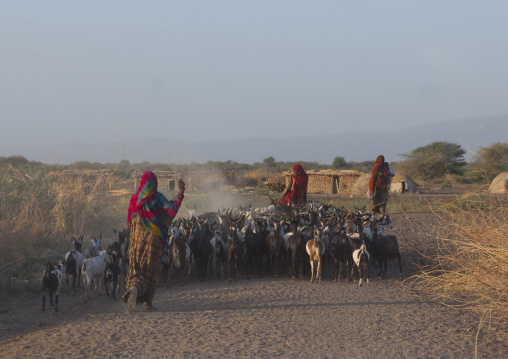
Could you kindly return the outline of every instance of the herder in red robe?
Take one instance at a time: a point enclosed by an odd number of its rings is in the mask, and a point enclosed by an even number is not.
[[[388,164],[383,155],[379,155],[376,159],[371,172],[371,177],[367,194],[368,199],[374,201],[371,209],[374,214],[385,214],[389,195],[388,191],[389,189],[389,181],[390,177],[394,176],[395,172],[390,170]]]
[[[282,199],[278,200],[277,204],[282,205],[298,205],[305,204],[307,200],[307,196],[308,176],[307,174],[301,165],[297,163],[292,168],[293,173],[287,186],[285,190],[282,195]]]

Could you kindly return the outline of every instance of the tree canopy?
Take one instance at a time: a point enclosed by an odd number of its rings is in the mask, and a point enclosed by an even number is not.
[[[335,157],[332,163],[332,168],[337,170],[344,169],[348,168],[348,164],[346,160],[342,156],[339,156]]]
[[[476,170],[485,171],[486,175],[491,179],[500,173],[508,170],[508,143],[504,142],[496,142],[486,147],[480,147],[477,153],[472,162],[473,165]]]
[[[447,174],[460,174],[462,167],[467,164],[464,159],[465,150],[458,144],[447,142],[434,142],[432,143],[415,149],[409,153],[401,154],[401,156],[407,158],[398,165],[400,169],[413,177],[425,180],[436,179],[442,178]]]

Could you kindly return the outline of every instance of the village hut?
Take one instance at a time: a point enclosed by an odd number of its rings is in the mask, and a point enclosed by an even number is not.
[[[207,191],[220,189],[220,187],[226,185],[234,183],[236,178],[235,171],[210,170],[208,171],[188,171],[188,175],[186,181],[186,187],[191,191],[200,191],[204,192]]]
[[[357,197],[366,196],[369,186],[371,175],[370,173],[365,173],[358,177],[357,179],[353,185],[349,195],[352,197]]]
[[[392,177],[390,185],[390,192],[399,194],[410,193],[416,193],[416,186],[412,179],[408,175],[398,172]]]
[[[173,171],[153,171],[157,178],[158,189],[166,188],[169,191],[174,191],[178,189],[177,187],[178,179],[181,178],[181,175]],[[134,172],[132,177],[134,184],[134,192],[139,188],[139,182],[143,174],[139,172]]]
[[[508,171],[506,171],[499,174],[499,175],[495,177],[490,186],[490,192],[493,194],[507,194],[508,192]]]
[[[329,194],[348,195],[358,177],[362,176],[362,172],[354,171],[348,171],[322,170],[318,171],[308,170],[306,172],[309,178],[307,192],[310,194]],[[286,179],[286,187],[291,179],[291,172],[282,172]]]
[[[337,183],[338,194],[343,195],[350,195],[354,185],[359,178],[365,174],[359,171],[351,170],[343,170],[338,172],[336,179]]]
[[[154,172],[157,177],[158,185],[160,188],[165,187],[170,191],[174,191],[178,189],[177,187],[178,179],[182,177],[177,173],[173,171],[156,171]]]

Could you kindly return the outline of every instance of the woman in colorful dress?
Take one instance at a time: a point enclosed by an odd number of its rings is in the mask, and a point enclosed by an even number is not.
[[[389,166],[383,155],[379,155],[376,159],[371,172],[371,177],[367,194],[368,199],[374,201],[371,209],[374,214],[385,213],[388,200],[389,178],[395,175],[395,171],[390,171]]]
[[[282,195],[282,198],[276,204],[283,205],[298,205],[305,204],[307,200],[307,196],[308,176],[301,165],[297,163],[292,168],[293,173],[287,186],[285,190]]]
[[[129,260],[129,268],[126,280],[127,291],[122,299],[131,311],[135,309],[137,303],[146,303],[147,310],[157,310],[153,305],[155,290],[158,285],[162,266],[161,260],[163,248],[168,236],[168,228],[178,211],[184,198],[185,184],[180,178],[178,185],[180,190],[176,197],[168,201],[165,196],[157,191],[157,177],[152,171],[145,171],[142,176],[138,190],[131,198],[129,207],[127,220],[130,231]]]

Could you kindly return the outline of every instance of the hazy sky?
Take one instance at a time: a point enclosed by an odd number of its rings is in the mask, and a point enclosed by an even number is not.
[[[116,139],[175,138],[186,141],[200,141],[250,137],[282,137],[364,131],[391,130],[426,123],[465,118],[508,114],[508,1],[362,1],[358,0],[342,1],[237,1],[39,1],[4,1],[0,6],[0,146],[78,142],[91,143]]]

